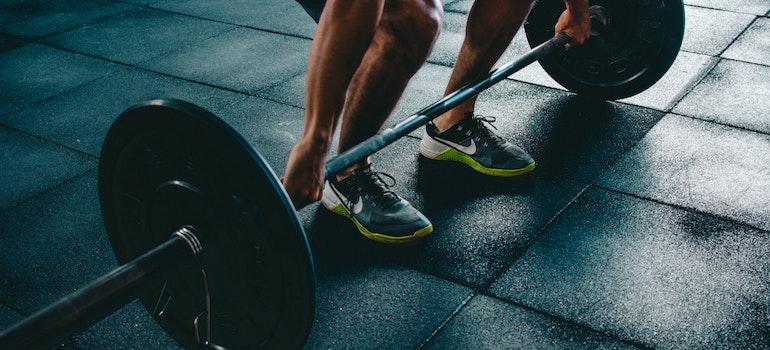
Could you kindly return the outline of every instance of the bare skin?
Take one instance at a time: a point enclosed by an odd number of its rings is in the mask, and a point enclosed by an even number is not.
[[[339,153],[349,149],[377,133],[392,112],[401,96],[409,80],[425,62],[438,35],[440,24],[440,12],[432,12],[432,9],[440,9],[441,5],[437,2],[420,0],[415,2],[395,1],[386,1],[384,13],[373,41],[351,83],[343,114],[339,146]],[[338,174],[338,180],[347,177],[357,169],[368,166],[372,159],[367,159]],[[415,17],[415,13],[425,13],[424,17]]]
[[[424,62],[438,33],[440,22],[440,5],[434,0],[398,0],[360,1],[330,0],[326,4],[317,29],[311,51],[306,84],[306,111],[303,135],[291,151],[282,183],[297,209],[319,200],[322,194],[325,162],[338,118],[344,112],[340,141],[340,151],[344,151],[376,133],[392,111],[410,78]],[[348,175],[355,169],[369,164],[367,159],[349,169],[340,176]]]
[[[529,12],[533,2],[532,0],[513,1],[509,0],[486,0],[474,2],[468,17],[466,29],[466,35],[445,92],[448,94],[480,78],[489,72],[511,42]],[[556,33],[564,32],[571,37],[576,45],[582,45],[590,35],[590,23],[588,15],[588,0],[565,0],[567,10],[562,13],[555,27]],[[447,130],[462,120],[469,113],[474,113],[476,98],[474,97],[434,120],[433,123],[439,131]]]
[[[561,15],[555,27],[555,33],[563,32],[572,38],[573,43],[576,45],[582,45],[590,38],[591,30],[590,19],[588,5],[588,0],[564,0],[567,9]],[[569,47],[573,44],[567,44],[566,47]]]
[[[372,40],[382,13],[384,0],[347,2],[343,0],[332,0],[327,3],[319,22],[311,49],[306,84],[306,113],[303,134],[290,153],[282,183],[297,209],[320,199],[323,181],[324,163],[339,114],[343,108],[345,93],[352,78]]]
[[[340,142],[340,151],[346,150],[376,133],[393,110],[409,79],[424,62],[436,38],[440,16],[440,5],[434,0],[392,0],[360,1],[329,0],[325,6],[311,51],[306,88],[306,114],[303,135],[290,153],[285,175],[282,179],[285,188],[297,209],[319,200],[322,194],[325,161],[339,115],[344,111]],[[468,19],[468,30],[456,65],[446,91],[451,92],[488,72],[507,47],[529,11],[532,1],[486,0],[475,2]],[[568,9],[561,16],[556,26],[557,32],[564,31],[572,37],[575,44],[582,44],[590,34],[590,25],[588,21],[587,0],[565,0]],[[473,111],[476,102],[474,98],[437,119],[436,123],[447,128],[461,120],[465,113]],[[368,158],[338,175],[340,179],[371,162]]]

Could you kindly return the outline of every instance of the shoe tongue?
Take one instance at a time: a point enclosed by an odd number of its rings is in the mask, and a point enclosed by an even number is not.
[[[376,198],[384,204],[391,205],[397,203],[401,199],[396,195],[390,191],[383,181],[377,175],[377,174],[368,167],[357,171],[356,175],[360,176],[364,190],[368,189],[367,193],[376,194]]]
[[[469,128],[474,128],[474,131],[478,133],[488,140],[497,144],[502,144],[506,141],[498,135],[487,126],[484,119],[474,117],[467,121]]]
[[[478,118],[472,115],[468,115],[466,119],[465,118],[462,124],[461,124],[464,130],[472,130],[475,132],[477,132],[483,129],[486,129],[486,125],[484,125],[484,123],[483,119]]]

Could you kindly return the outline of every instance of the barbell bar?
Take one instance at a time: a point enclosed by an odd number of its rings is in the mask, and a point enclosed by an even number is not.
[[[461,88],[426,107],[392,127],[385,130],[327,161],[325,177],[329,178],[368,156],[373,154],[464,102],[534,62],[543,58],[561,48],[572,40],[565,33],[560,34],[537,46],[515,60],[503,65],[489,73],[481,79]]]
[[[313,326],[315,293],[313,261],[307,238],[287,194],[267,162],[235,130],[209,112],[184,101],[159,99],[141,103],[123,112],[110,129],[102,149],[99,167],[99,188],[101,209],[111,244],[121,266],[0,333],[0,348],[44,348],[84,329],[138,297],[155,320],[179,343],[187,348],[234,349],[301,347]],[[660,7],[673,11],[655,24],[656,33],[669,33],[645,62],[635,62],[638,75],[627,77],[627,71],[618,71],[622,57],[603,65],[604,69],[614,69],[611,83],[601,84],[579,77],[602,69],[593,66],[570,72],[570,66],[556,64],[567,55],[591,57],[590,47],[604,34],[596,32],[583,49],[559,50],[571,40],[563,32],[544,40],[529,38],[536,46],[524,55],[421,110],[406,119],[327,161],[325,175],[326,179],[378,151],[537,60],[558,81],[594,97],[618,97],[642,91],[656,82],[671,65],[682,39],[681,0],[639,1],[623,0],[641,7],[657,4],[649,13],[660,14]],[[606,31],[617,29],[611,23],[622,23],[615,6],[599,0],[591,7],[592,19]],[[538,1],[525,25],[528,35],[560,9],[547,1]],[[649,25],[650,18],[642,16],[636,19]]]

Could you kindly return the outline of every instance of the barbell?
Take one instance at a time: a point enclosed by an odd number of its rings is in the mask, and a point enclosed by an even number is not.
[[[166,332],[184,347],[213,349],[298,348],[304,344],[314,321],[315,300],[314,265],[308,242],[294,208],[273,171],[256,150],[225,122],[207,111],[186,101],[159,99],[142,102],[123,112],[111,126],[101,150],[98,181],[100,203],[106,230],[120,267],[0,333],[0,349],[46,348],[86,328],[137,297]],[[383,148],[537,60],[551,77],[573,92],[596,98],[612,99],[630,96],[649,88],[665,74],[675,58],[682,40],[684,20],[682,0],[591,0],[592,36],[584,46],[561,50],[571,39],[563,33],[554,36],[553,27],[564,7],[560,0],[538,0],[529,16],[525,28],[532,50],[398,123],[326,162],[327,178]]]

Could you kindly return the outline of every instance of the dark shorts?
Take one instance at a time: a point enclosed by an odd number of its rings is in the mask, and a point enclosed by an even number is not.
[[[326,0],[297,0],[302,6],[309,15],[318,23],[320,17],[325,4]]]

